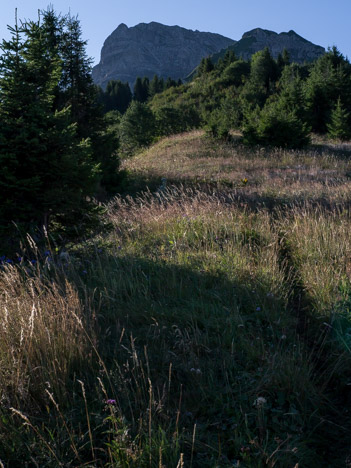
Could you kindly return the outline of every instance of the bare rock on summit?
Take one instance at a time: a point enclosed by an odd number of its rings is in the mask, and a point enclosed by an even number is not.
[[[202,58],[213,54],[235,43],[232,39],[213,33],[194,31],[177,26],[168,26],[154,22],[148,24],[142,23],[129,28],[124,24],[120,24],[114,32],[106,39],[102,49],[100,63],[93,68],[93,78],[96,84],[104,88],[111,79],[127,82],[132,86],[138,76],[147,76],[151,79],[155,74],[164,78],[170,77],[174,79],[184,78],[198,65]]]
[[[300,36],[292,30],[288,32],[283,32],[279,34],[275,32],[259,28],[257,28],[243,34],[242,38],[234,44],[229,46],[228,49],[233,51],[237,57],[241,57],[246,60],[251,58],[253,54],[268,47],[273,57],[275,58],[286,49],[289,53],[291,61],[299,63],[308,62],[312,62],[325,53],[325,49],[318,45],[316,45]],[[225,51],[214,54],[213,59],[215,62],[224,55]]]

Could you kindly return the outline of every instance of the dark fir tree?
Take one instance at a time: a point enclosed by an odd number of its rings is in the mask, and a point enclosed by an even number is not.
[[[177,86],[177,82],[170,77],[168,77],[165,83],[165,89],[168,89],[172,87],[176,87]]]
[[[286,48],[284,48],[283,51],[282,56],[282,60],[285,66],[286,66],[290,64],[290,54]]]
[[[237,59],[236,55],[235,54],[233,50],[227,49],[223,57],[221,59],[220,57],[218,61],[215,65],[215,69],[221,72],[232,63],[236,61]]]
[[[62,73],[60,85],[60,93],[61,107],[70,107],[72,121],[76,123],[78,135],[83,138],[91,137],[92,131],[101,116],[97,103],[96,88],[92,80],[91,73],[91,67],[92,63],[86,52],[86,46],[87,42],[82,39],[82,34],[79,20],[75,17],[67,15],[64,22],[64,29],[62,32],[60,43],[60,50],[62,62]],[[44,13],[44,26],[46,22],[46,16]]]
[[[116,110],[123,114],[127,109],[132,100],[132,95],[128,82],[124,83],[119,80],[112,80],[108,82],[105,93],[105,109],[107,113],[112,110]]]
[[[331,113],[339,99],[346,111],[351,111],[351,63],[334,47],[318,59],[311,68],[310,74],[304,86],[305,92],[306,105],[309,112],[309,116],[313,131],[324,134],[327,130],[327,125],[330,120]]]
[[[145,102],[146,100],[144,96],[144,91],[142,83],[142,79],[141,77],[137,77],[133,89],[133,99],[139,102]]]
[[[207,57],[202,59],[198,67],[197,74],[197,76],[201,76],[206,74],[209,73],[214,70],[214,65],[210,57]]]
[[[225,68],[229,65],[237,60],[238,60],[233,50],[228,49],[225,53],[222,61],[223,65],[223,69]]]
[[[250,66],[249,62],[240,59],[229,64],[224,70],[221,75],[221,80],[227,87],[232,85],[237,87],[243,85],[245,81],[246,81],[250,74]]]
[[[70,108],[70,122],[76,125],[77,138],[90,139],[93,160],[101,166],[100,184],[110,191],[115,191],[119,181],[118,169],[119,161],[116,151],[118,144],[115,137],[106,131],[106,125],[101,104],[104,100],[104,93],[93,83],[91,75],[91,61],[86,53],[86,42],[81,37],[81,27],[78,19],[70,15],[58,16],[50,6],[46,11],[42,12],[42,28],[45,33],[48,52],[57,54],[61,62],[61,73],[59,83],[55,92],[55,108],[59,111],[66,108]],[[106,177],[110,181],[114,178],[113,188],[110,183],[106,187]]]
[[[333,140],[338,140],[345,141],[351,139],[351,130],[349,121],[350,113],[346,111],[344,107],[342,106],[340,98],[339,98],[335,107],[332,111],[331,116],[330,123],[327,124],[328,134],[329,138]]]
[[[255,84],[259,86],[263,86],[267,93],[267,94],[272,90],[272,86],[278,78],[278,70],[277,65],[275,61],[271,55],[269,49],[266,47],[265,49],[256,53],[252,56],[251,63],[251,73],[250,80]]]
[[[281,77],[277,85],[277,91],[272,100],[278,102],[279,107],[289,112],[294,111],[297,117],[306,124],[308,120],[308,114],[306,110],[305,99],[303,88],[303,82],[300,76],[299,67],[294,64],[294,65],[284,67]]]
[[[100,183],[108,192],[116,191],[119,181],[119,160],[116,152],[118,145],[115,136],[106,131],[106,123],[104,119],[103,111],[98,101],[97,89],[93,82],[91,74],[91,60],[86,53],[86,41],[82,39],[81,27],[78,18],[68,15],[55,23],[51,17],[56,14],[49,8],[43,15],[43,28],[52,28],[57,39],[59,53],[61,61],[61,77],[59,85],[57,104],[58,110],[69,107],[71,118],[71,123],[75,123],[78,138],[88,139],[91,143],[93,161],[100,165],[101,174]]]
[[[161,92],[160,93],[164,91],[165,89],[165,82],[163,78],[160,78],[159,81],[159,91],[157,92]]]
[[[142,78],[142,83],[144,90],[144,92],[147,97],[146,96],[146,101],[149,97],[149,93],[150,81],[148,77],[146,76]]]
[[[284,48],[282,53],[279,53],[277,59],[277,65],[279,74],[281,74],[285,66],[288,66],[290,63],[290,55],[286,48]]]
[[[137,77],[133,90],[133,99],[141,103],[146,102],[149,96],[149,84],[150,86],[149,80],[147,77],[141,78],[142,77]]]
[[[137,149],[148,146],[152,141],[156,133],[156,125],[155,118],[152,112],[146,104],[137,101],[133,101],[127,111],[122,117],[120,125],[120,132],[121,148],[124,154],[128,155],[133,153]]]
[[[164,90],[164,82],[163,78],[159,78],[158,75],[154,75],[153,79],[150,81],[149,88],[149,96],[152,97],[157,94],[160,93]]]
[[[297,69],[293,66],[285,66],[283,70],[282,75],[276,87],[276,92],[268,97],[262,109],[258,106],[254,109],[246,108],[245,117],[243,128],[244,142],[251,144],[259,144],[285,147],[300,148],[308,144],[309,140],[310,127],[307,121],[307,115],[304,102],[303,85]]]
[[[94,192],[96,182],[97,168],[92,162],[90,143],[77,137],[75,124],[71,123],[70,108],[64,108],[59,111],[54,107],[61,75],[61,61],[56,48],[48,49],[47,44],[49,39],[43,26],[34,22],[26,22],[20,29],[17,25],[11,30],[12,40],[2,42],[2,54],[0,61],[0,120],[3,124],[0,130],[0,162],[2,169],[2,177],[0,181],[0,213],[4,221],[3,226],[10,227],[12,222],[25,229],[48,227],[52,218],[70,218],[73,213],[79,213],[87,209],[86,197]]]
[[[300,120],[294,111],[289,111],[283,108],[278,101],[267,102],[262,110],[258,107],[248,115],[246,115],[246,119],[242,129],[245,143],[252,144],[258,144],[282,147],[301,148],[309,143],[309,135],[310,129],[307,124]]]

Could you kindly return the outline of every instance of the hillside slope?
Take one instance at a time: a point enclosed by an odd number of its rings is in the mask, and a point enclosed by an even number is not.
[[[349,175],[351,171],[351,146],[347,143],[337,146],[330,143],[323,149],[322,144],[316,144],[303,151],[298,151],[279,149],[251,149],[239,143],[228,143],[211,140],[203,131],[194,131],[163,139],[150,148],[123,162],[123,168],[130,174],[130,178],[142,188],[145,184],[155,187],[160,184],[162,178],[167,179],[168,183],[197,184],[229,191],[238,198],[279,206],[287,202],[291,203],[306,200],[317,202],[323,200],[333,203],[351,203],[351,184]]]

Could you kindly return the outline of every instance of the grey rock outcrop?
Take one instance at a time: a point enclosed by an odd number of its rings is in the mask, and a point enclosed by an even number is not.
[[[100,63],[93,68],[93,81],[104,88],[108,82],[113,79],[128,82],[132,86],[138,76],[147,76],[151,78],[156,74],[164,78],[170,77],[174,79],[184,78],[198,65],[202,58],[211,55],[237,42],[229,38],[217,34],[190,30],[177,26],[168,26],[154,22],[148,24],[142,23],[129,28],[124,24],[120,24],[114,32],[106,39],[102,49]]]
[[[272,31],[257,28],[247,32],[243,35],[241,40],[237,41],[234,45],[229,46],[228,49],[233,50],[237,56],[247,60],[255,53],[267,47],[275,59],[285,49],[289,52],[291,61],[300,63],[313,61],[325,53],[325,49],[318,45],[316,45],[300,36],[292,30],[288,32],[277,33]],[[224,55],[225,51],[219,53],[214,55],[214,61]]]

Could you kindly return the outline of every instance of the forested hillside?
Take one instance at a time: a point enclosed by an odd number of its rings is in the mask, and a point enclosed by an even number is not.
[[[209,59],[203,59],[198,68],[197,77],[191,82],[179,89],[172,89],[156,96],[151,103],[151,107],[156,113],[166,108],[181,109],[185,108],[196,113],[199,122],[193,121],[188,124],[206,127],[215,136],[227,137],[231,129],[242,129],[245,142],[252,144],[264,144],[282,146],[300,147],[306,144],[311,131],[322,134],[327,134],[332,138],[348,139],[347,130],[350,126],[350,95],[351,71],[350,64],[337,49],[333,48],[311,65],[299,65],[291,62],[286,51],[274,61],[267,48],[256,53],[249,62],[239,59],[230,52],[215,65]]]
[[[147,77],[138,77],[132,95],[127,84],[119,81],[110,81],[105,92],[100,89],[100,100],[105,106],[106,111],[114,109],[125,115],[117,117],[121,126],[119,134],[122,153],[128,154],[160,137],[194,128],[203,128],[213,137],[230,139],[230,131],[241,130],[245,144],[298,148],[304,147],[309,143],[311,133],[325,135],[332,140],[346,140],[350,137],[351,113],[351,66],[349,61],[334,47],[311,64],[292,63],[286,49],[275,61],[267,48],[258,52],[248,61],[239,58],[230,50],[214,64],[210,58],[203,59],[199,65],[193,79],[184,84],[169,79],[165,81],[156,76],[150,81]],[[127,131],[129,119],[136,119],[143,128],[141,138],[135,124]],[[130,106],[125,113],[126,105],[121,103],[129,102]]]

